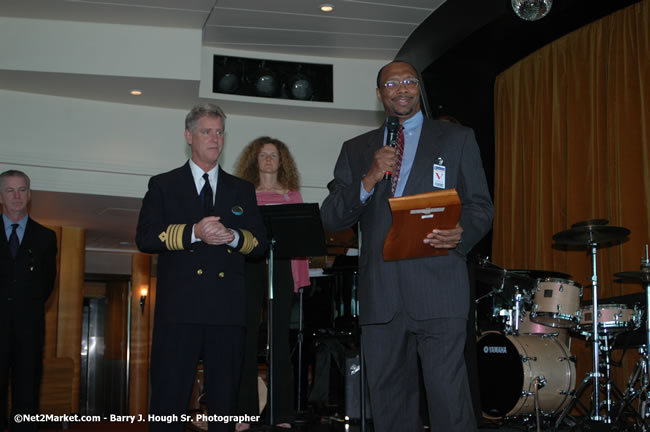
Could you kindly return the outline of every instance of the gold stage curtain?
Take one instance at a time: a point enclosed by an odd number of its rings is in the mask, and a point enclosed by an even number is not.
[[[650,3],[646,0],[626,8],[578,30],[540,49],[498,76],[495,85],[495,213],[493,247],[493,262],[503,267],[555,270],[571,274],[573,280],[583,285],[590,285],[591,263],[585,249],[568,251],[553,248],[552,236],[579,221],[597,218],[609,219],[610,225],[626,227],[632,231],[628,241],[620,245],[598,249],[599,298],[641,291],[641,285],[615,284],[612,277],[614,272],[638,270],[645,244],[650,242]],[[590,289],[585,289],[585,298],[591,298]]]
[[[577,222],[597,218],[608,219],[611,225],[629,228],[629,240],[619,245],[598,248],[597,258],[599,304],[608,303],[606,298],[643,292],[645,287],[639,283],[616,283],[613,273],[638,270],[645,246],[650,239],[650,0],[645,0],[610,15],[561,38],[530,55],[498,76],[495,83],[495,215],[493,235],[493,262],[501,267],[553,270],[570,274],[572,280],[584,286],[583,301],[592,299],[591,279],[592,266],[587,247],[568,250],[554,246],[552,236]],[[591,343],[573,337],[571,351],[577,358],[577,385],[592,368]],[[614,384],[623,389],[638,357],[636,350],[614,350],[612,358],[618,361],[625,351],[622,368],[612,368]],[[593,390],[589,385],[581,399],[585,400]]]

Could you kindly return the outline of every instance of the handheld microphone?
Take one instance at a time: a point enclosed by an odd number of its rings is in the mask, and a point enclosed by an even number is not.
[[[394,148],[397,144],[397,135],[400,127],[400,123],[398,118],[392,116],[387,118],[387,132],[385,146],[390,146]],[[391,171],[386,171],[384,175],[384,180],[391,180]]]

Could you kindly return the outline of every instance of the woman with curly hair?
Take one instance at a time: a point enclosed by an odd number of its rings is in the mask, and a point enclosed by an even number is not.
[[[306,258],[274,259],[274,272],[273,330],[274,398],[275,418],[279,427],[290,428],[295,417],[293,373],[290,355],[289,328],[293,295],[299,288],[310,284],[308,262]],[[286,144],[279,140],[264,136],[254,140],[243,149],[235,166],[235,175],[249,181],[255,185],[258,205],[268,205],[302,203],[302,198],[299,189],[299,174],[294,160]],[[247,261],[246,276],[247,302],[247,326],[245,352],[238,403],[238,411],[242,414],[255,415],[259,414],[257,378],[257,362],[260,313],[267,286],[267,274],[265,259]],[[251,426],[245,423],[239,423],[236,431],[246,430]]]

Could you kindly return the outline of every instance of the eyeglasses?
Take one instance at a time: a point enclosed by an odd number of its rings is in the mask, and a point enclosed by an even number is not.
[[[407,89],[413,89],[417,87],[419,83],[419,80],[415,78],[408,78],[401,80],[389,80],[384,83],[384,87],[390,90],[398,89],[402,83]]]
[[[260,154],[259,152],[258,159],[261,160],[265,160],[268,158],[272,158],[270,159],[275,160],[279,158],[279,155],[276,153],[269,153],[261,152]]]

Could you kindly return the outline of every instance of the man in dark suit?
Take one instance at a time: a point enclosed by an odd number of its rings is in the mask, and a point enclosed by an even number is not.
[[[136,235],[137,246],[145,253],[159,253],[155,315],[151,359],[151,390],[150,413],[177,421],[159,421],[150,424],[150,431],[168,430],[183,431],[185,427],[180,417],[187,412],[199,360],[203,360],[205,389],[210,431],[232,430],[235,424],[222,422],[216,416],[229,416],[235,407],[243,350],[245,327],[244,259],[246,255],[262,256],[266,247],[266,232],[257,206],[254,186],[223,171],[217,163],[224,145],[225,113],[214,104],[199,104],[191,110],[185,120],[185,138],[191,150],[191,159],[180,168],[152,177],[142,204]]]
[[[15,414],[37,414],[39,410],[39,397],[45,329],[45,303],[54,288],[56,273],[57,240],[54,232],[39,224],[29,217],[27,208],[31,198],[30,181],[25,172],[10,170],[0,174],[0,201],[2,207],[0,247],[0,431],[6,423],[8,383],[11,376],[11,413],[9,424],[9,431],[37,431],[37,422],[14,422]]]
[[[469,286],[465,255],[491,228],[493,209],[476,141],[472,130],[458,125],[424,118],[421,112],[418,73],[409,63],[396,61],[384,66],[378,73],[376,93],[388,116],[398,118],[402,129],[403,151],[384,145],[386,127],[368,132],[344,143],[335,168],[335,187],[325,200],[321,209],[324,226],[327,231],[341,231],[359,221],[362,239],[360,262],[360,320],[375,431],[421,431],[423,426],[419,414],[418,355],[421,363],[432,430],[468,432],[476,429],[463,354],[469,301]],[[426,245],[450,250],[446,256],[388,261],[383,260],[383,244],[392,222],[388,198],[446,189],[456,188],[463,208],[459,224],[452,230],[435,230],[422,239]],[[385,172],[391,172],[395,183],[384,179]]]

